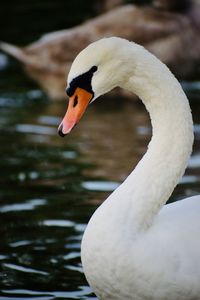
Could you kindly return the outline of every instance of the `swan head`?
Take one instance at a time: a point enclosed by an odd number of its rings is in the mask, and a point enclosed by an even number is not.
[[[127,64],[122,57],[121,52],[124,51],[127,55],[127,45],[128,41],[117,37],[112,37],[99,40],[91,44],[79,53],[72,64],[68,77],[68,83],[66,92],[69,97],[69,102],[67,111],[59,127],[58,131],[61,136],[65,136],[78,123],[87,107],[94,100],[117,86],[120,86],[120,82],[128,75],[127,72],[123,71],[123,67]],[[118,70],[120,67],[120,77]]]

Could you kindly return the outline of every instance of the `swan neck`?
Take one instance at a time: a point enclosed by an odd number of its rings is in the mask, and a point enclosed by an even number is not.
[[[178,182],[183,175],[185,170],[192,150],[193,138],[193,125],[191,113],[187,98],[178,82],[166,66],[159,61],[153,56],[150,55],[150,61],[147,66],[140,64],[136,71],[138,76],[131,76],[125,87],[137,94],[144,104],[150,116],[152,127],[152,138],[148,146],[148,150],[134,170],[120,187],[118,191],[121,196],[125,194],[129,209],[132,207],[132,215],[129,214],[134,223],[143,227],[151,224],[161,208],[169,198]]]

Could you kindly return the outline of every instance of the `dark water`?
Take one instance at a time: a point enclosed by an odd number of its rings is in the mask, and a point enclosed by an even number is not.
[[[0,251],[0,299],[95,299],[90,290],[84,277],[80,262],[80,243],[83,232],[90,216],[95,209],[107,196],[126,176],[144,152],[151,133],[148,115],[140,103],[134,102],[107,99],[91,105],[82,121],[68,137],[61,139],[57,134],[57,127],[64,112],[66,104],[48,102],[39,90],[28,90],[20,93],[3,92],[0,98],[0,193],[0,234],[1,238]],[[200,193],[200,117],[200,83],[183,85],[190,96],[195,122],[195,143],[194,152],[185,175],[173,194],[171,200]]]
[[[141,103],[137,102],[131,102],[125,99],[102,99],[91,105],[82,121],[68,137],[61,139],[57,134],[57,127],[65,111],[66,103],[60,103],[50,102],[37,87],[26,78],[20,70],[19,65],[12,60],[7,60],[4,55],[0,55],[0,176],[0,299],[35,299],[39,300],[54,299],[96,299],[88,286],[82,271],[80,260],[80,244],[83,232],[91,215],[96,208],[124,179],[144,153],[151,135],[151,129],[148,116]],[[195,138],[194,151],[185,175],[175,190],[170,201],[174,201],[186,196],[200,194],[200,82],[197,80],[192,82],[184,82],[183,86],[190,100],[195,124]]]

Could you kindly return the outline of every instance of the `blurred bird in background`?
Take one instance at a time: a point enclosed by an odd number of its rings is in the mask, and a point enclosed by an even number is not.
[[[175,75],[180,79],[186,78],[199,71],[200,59],[200,0],[154,0],[151,5],[139,6],[132,4],[123,4],[122,0],[105,0],[96,2],[96,8],[100,15],[81,24],[72,28],[53,32],[44,35],[37,41],[24,47],[20,47],[3,42],[0,43],[0,49],[6,53],[14,57],[22,63],[27,74],[38,83],[51,99],[57,100],[65,98],[66,77],[74,58],[78,53],[82,49],[92,42],[103,37],[114,36],[119,36],[134,41],[143,45],[169,66]],[[126,92],[120,90],[114,90],[113,94]]]

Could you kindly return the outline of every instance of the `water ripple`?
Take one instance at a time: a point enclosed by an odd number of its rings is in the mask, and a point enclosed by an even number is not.
[[[181,84],[185,92],[200,91],[200,81],[195,81],[189,82],[183,81]]]
[[[43,124],[50,125],[58,126],[59,123],[60,125],[61,119],[61,118],[53,116],[39,116],[38,118],[38,122]]]
[[[27,240],[19,240],[21,241],[14,242],[9,244],[9,246],[14,248],[26,246],[31,244],[31,242]]]
[[[181,179],[180,183],[182,184],[197,183],[199,181],[199,177],[194,175],[186,175]]]
[[[56,128],[52,128],[52,127],[38,125],[30,124],[17,124],[15,127],[15,128],[17,132],[26,133],[40,134],[45,135],[55,135],[57,131]]]
[[[4,70],[8,65],[8,57],[4,54],[0,53],[0,70]]]
[[[9,269],[11,269],[17,271],[28,273],[35,274],[45,275],[45,276],[49,274],[49,273],[39,270],[38,270],[31,268],[26,267],[17,265],[16,264],[8,263],[3,263],[3,266]]]
[[[0,208],[0,212],[3,213],[18,211],[26,211],[33,210],[37,207],[43,205],[45,205],[47,201],[44,199],[32,199],[27,202],[23,203],[18,203],[7,205],[1,206]]]
[[[63,259],[66,260],[70,260],[75,258],[79,258],[80,256],[80,252],[70,252],[69,254],[65,255],[64,255]]]
[[[74,227],[75,223],[67,220],[45,220],[40,223],[42,225],[48,226],[63,227]]]
[[[107,181],[85,181],[82,183],[82,187],[88,190],[93,191],[104,191],[106,192],[113,191],[121,184],[117,182]]]
[[[70,291],[52,291],[44,292],[29,290],[24,289],[20,289],[8,290],[4,289],[2,292],[6,294],[15,295],[18,297],[21,296],[26,295],[26,300],[31,299],[40,299],[45,300],[43,299],[48,299],[48,300],[56,298],[73,299],[80,299],[85,300],[83,299],[88,299],[88,297],[85,297],[91,294],[91,291],[89,287],[87,286],[80,286],[78,291],[72,292],[74,291],[68,292]],[[90,297],[89,299],[91,300],[95,300],[98,298],[94,297]],[[27,297],[27,295],[30,295],[30,297]]]
[[[188,167],[194,169],[195,167],[195,169],[200,167],[200,153],[195,153],[190,159],[188,165]]]

